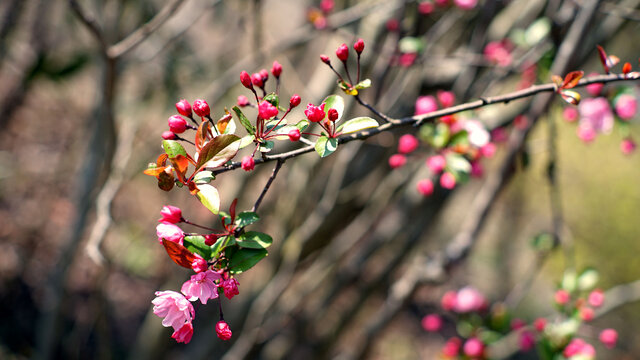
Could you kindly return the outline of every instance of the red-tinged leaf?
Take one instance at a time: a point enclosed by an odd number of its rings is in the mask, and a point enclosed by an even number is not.
[[[168,156],[166,153],[162,153],[164,154],[159,155],[156,162],[157,166],[165,166],[166,164],[167,158],[168,160]]]
[[[218,130],[220,134],[223,134],[229,123],[232,119],[232,116],[230,112],[225,107],[225,115],[219,119],[216,125]]]
[[[161,190],[166,191],[170,191],[173,187],[175,183],[174,181],[174,177],[172,171],[170,174],[164,171],[158,175],[157,178],[158,182],[158,186]]]
[[[575,87],[578,83],[580,79],[584,76],[584,71],[575,71],[571,72],[565,76],[564,81],[561,87],[563,89],[569,89]]]
[[[146,169],[143,173],[151,176],[158,177],[161,173],[165,172],[166,166],[160,166],[162,167],[150,168]]]
[[[224,156],[224,159],[220,159],[221,162],[218,164],[207,164],[211,160],[219,153],[229,146],[237,140],[240,140],[237,136],[230,134],[223,134],[215,137],[211,140],[207,142],[199,152],[198,160],[196,167],[199,171],[205,164],[210,167],[220,166],[233,157],[239,148],[239,144],[238,142],[235,152],[230,153],[230,157]]]
[[[200,124],[196,133],[195,142],[196,150],[199,152],[202,148],[204,145],[209,139],[208,135],[210,130],[210,122],[206,121]]]
[[[162,243],[166,250],[170,258],[177,264],[183,267],[191,269],[192,268],[192,264],[195,259],[195,255],[185,248],[183,245],[163,239]]]
[[[551,75],[551,79],[553,83],[557,85],[558,89],[560,89],[563,83],[563,78],[557,75]]]
[[[567,90],[563,90],[560,94],[564,101],[570,104],[574,105],[578,105],[580,101],[581,97],[580,94],[574,91]]]
[[[231,204],[229,212],[230,212],[231,220],[232,223],[235,222],[236,214],[237,198],[235,198]]]
[[[604,68],[606,74],[608,74],[610,73],[610,69],[608,65],[608,58],[606,53],[604,49],[599,45],[597,45],[597,49],[599,54],[600,60]]]
[[[631,64],[628,62],[626,62],[623,66],[622,70],[625,75],[631,72],[632,68]]]
[[[178,155],[174,158],[169,159],[173,165],[174,169],[175,170],[179,180],[184,183],[186,182],[186,171],[188,170],[189,162],[188,158],[182,155]]]

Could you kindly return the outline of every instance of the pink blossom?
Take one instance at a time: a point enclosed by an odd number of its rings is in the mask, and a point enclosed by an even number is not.
[[[253,84],[254,85],[260,87],[258,88],[262,88],[264,86],[263,79],[262,75],[259,73],[253,73],[251,76],[251,80]]]
[[[224,341],[231,339],[232,335],[232,331],[231,331],[229,326],[224,320],[220,320],[216,325],[216,328],[215,328],[217,335],[221,340],[226,340]]]
[[[187,129],[187,125],[188,125],[185,119],[178,115],[174,115],[168,118],[168,124],[171,131],[177,134],[183,133]]]
[[[279,62],[275,61],[274,60],[271,70],[271,72],[275,78],[279,78],[282,72],[282,66]]]
[[[335,5],[334,0],[323,0],[320,2],[320,6],[321,10],[325,13],[328,13],[332,11]]]
[[[439,331],[442,326],[442,320],[440,316],[436,314],[430,314],[422,318],[421,322],[422,326],[426,331],[431,332],[435,332]]]
[[[393,154],[389,159],[389,166],[394,169],[397,168],[401,167],[405,165],[407,161],[406,156],[401,154]]]
[[[415,52],[406,52],[408,53],[403,53],[399,56],[398,60],[398,64],[403,67],[408,67],[414,64],[416,59],[417,59],[418,54]]]
[[[174,132],[170,131],[164,131],[161,136],[164,140],[174,140],[178,137],[177,136]]]
[[[208,264],[206,260],[199,255],[194,253],[195,258],[192,263],[192,268],[196,273],[200,273],[206,271],[208,267]]]
[[[196,114],[197,115],[202,117],[209,116],[210,114],[210,108],[208,104],[205,100],[199,99],[198,99],[194,101],[193,106],[193,110]]]
[[[359,38],[354,44],[353,47],[357,54],[361,54],[363,51],[365,47],[365,44],[363,39]]]
[[[194,309],[192,305],[182,294],[172,291],[158,291],[155,293],[156,297],[152,302],[154,305],[153,310],[154,314],[160,317],[163,317],[162,325],[166,327],[172,326],[176,331],[181,330],[185,323],[191,323],[195,315]]]
[[[624,120],[628,120],[634,117],[637,111],[637,102],[636,98],[632,95],[628,94],[623,94],[618,96],[615,103],[615,110],[617,114],[620,118]]]
[[[454,0],[454,4],[459,8],[465,10],[470,10],[476,7],[477,3],[477,0]]]
[[[582,100],[578,106],[578,109],[581,117],[580,124],[589,124],[595,132],[607,133],[612,130],[614,123],[614,116],[610,106],[608,100],[603,97],[599,97],[595,98],[589,98]]]
[[[328,120],[333,122],[337,120],[339,116],[337,109],[331,108],[327,111],[327,118],[330,119]]]
[[[478,178],[482,177],[484,173],[484,169],[480,161],[472,161],[471,164],[471,169],[470,173],[472,177]]]
[[[512,320],[510,326],[512,330],[518,330],[524,327],[526,324],[522,319],[516,318]]]
[[[563,289],[558,289],[560,290],[557,290],[554,296],[554,300],[556,304],[560,305],[564,305],[568,303],[570,299],[570,295],[567,291]]]
[[[248,89],[253,89],[252,79],[250,75],[245,71],[241,71],[240,76],[240,80],[243,86],[247,88]]]
[[[486,145],[490,142],[490,135],[483,124],[479,121],[475,120],[466,120],[463,125],[464,129],[468,132],[468,138],[470,143],[474,146],[480,148]]]
[[[186,322],[179,330],[175,330],[171,337],[175,339],[177,343],[185,343],[185,344],[189,343],[192,337],[193,333],[193,327],[191,322]]]
[[[571,123],[577,120],[579,115],[578,111],[575,107],[571,106],[570,106],[563,108],[563,116],[564,120]]]
[[[301,102],[301,98],[298,94],[294,94],[290,99],[290,108],[294,108],[298,106]]]
[[[604,302],[604,294],[602,290],[596,289],[591,292],[588,296],[588,302],[592,307],[597,308],[601,306]]]
[[[238,106],[243,107],[248,106],[250,102],[249,103],[249,99],[245,96],[243,95],[239,95],[241,96],[238,96],[237,101]]]
[[[508,134],[505,128],[503,127],[498,127],[500,128],[495,128],[491,133],[491,138],[494,142],[499,143],[505,142],[508,138]]]
[[[441,300],[441,305],[444,310],[449,311],[453,310],[456,306],[457,298],[457,293],[454,291],[447,291],[443,296]]]
[[[418,182],[416,186],[419,193],[424,196],[429,196],[433,194],[434,188],[433,182],[429,179],[423,179]]]
[[[480,148],[481,155],[487,158],[492,158],[494,155],[496,151],[496,145],[490,142]]]
[[[417,98],[415,105],[415,115],[420,115],[429,113],[437,110],[438,107],[435,96],[428,95],[426,96],[421,96]]]
[[[458,291],[454,308],[454,311],[461,313],[465,313],[469,312],[478,311],[484,307],[486,300],[480,292],[474,288],[470,287],[464,287]]]
[[[456,357],[459,353],[462,341],[458,338],[454,337],[449,339],[448,339],[444,346],[442,350],[442,354],[446,357]]]
[[[418,4],[418,12],[423,15],[428,15],[432,13],[435,9],[434,4],[430,1],[423,1]]]
[[[324,106],[325,108],[325,103],[323,103],[319,106],[316,106],[312,104],[308,104],[306,110],[304,110],[304,113],[308,120],[312,122],[318,122],[322,121],[325,117]]]
[[[412,152],[416,150],[418,148],[419,144],[419,143],[418,139],[414,136],[410,134],[405,134],[399,138],[398,145],[398,152],[403,154],[407,154]]]
[[[221,286],[222,286],[224,291],[224,295],[229,299],[230,299],[234,298],[232,297],[239,294],[238,285],[239,285],[238,281],[234,278],[230,278],[221,282]]]
[[[426,164],[432,173],[437,174],[438,174],[443,171],[446,165],[446,160],[444,156],[438,154],[430,157],[427,159]]]
[[[456,184],[456,180],[454,175],[448,172],[444,172],[440,177],[440,185],[444,188],[450,190],[454,188]]]
[[[591,96],[596,97],[600,95],[605,84],[601,83],[593,83],[591,84],[590,84],[585,87],[587,91]],[[599,75],[599,74],[595,72],[591,72],[588,76],[594,76]]]
[[[348,58],[349,54],[349,50],[348,46],[344,43],[338,47],[336,51],[336,55],[342,62],[346,62]]]
[[[534,322],[534,328],[539,332],[540,332],[544,331],[547,321],[545,318],[537,318]]]
[[[181,222],[182,220],[182,213],[180,208],[174,206],[168,205],[162,207],[160,214],[161,213],[162,218],[157,221],[162,222],[163,222],[175,224]]]
[[[289,131],[288,134],[289,140],[293,142],[299,141],[301,136],[300,130],[296,128]]]
[[[628,155],[632,154],[635,150],[637,145],[636,144],[631,138],[625,138],[627,139],[623,139],[620,145],[621,152],[626,155]]]
[[[577,129],[577,134],[580,140],[581,140],[585,143],[589,143],[595,140],[596,134],[595,130],[593,128],[590,124],[586,123],[582,124],[580,124]]]
[[[161,244],[163,239],[183,245],[184,233],[181,228],[176,225],[172,223],[166,222],[162,222],[157,225],[156,229],[158,240]]]
[[[566,358],[570,358],[574,356],[580,355],[587,359],[594,358],[595,356],[595,350],[592,345],[589,344],[578,338],[574,338],[564,349],[563,354]]]
[[[472,358],[477,357],[481,357],[484,352],[484,345],[481,340],[475,337],[472,337],[467,340],[463,346],[463,350],[464,354]]]
[[[192,113],[192,111],[191,106],[187,100],[183,99],[180,100],[180,101],[175,104],[177,110],[179,114],[187,117],[191,117]]]
[[[614,329],[609,328],[601,331],[599,335],[599,339],[606,347],[610,349],[614,347],[615,347],[616,343],[617,343],[618,335],[617,331]]]
[[[581,319],[586,322],[592,321],[594,317],[594,312],[593,308],[586,306],[581,306],[579,310],[579,314]]]
[[[208,269],[207,271],[201,272],[194,275],[182,285],[181,292],[187,296],[191,302],[198,299],[205,305],[209,299],[214,299],[218,297],[218,290],[217,292],[218,285],[214,283],[222,278],[217,272]]]
[[[252,156],[248,155],[246,156],[244,156],[241,162],[241,168],[246,171],[250,171],[254,169],[255,167],[255,162]]]
[[[437,95],[438,101],[440,102],[441,106],[445,108],[448,107],[452,106],[455,102],[455,95],[454,93],[450,91],[438,90]]]
[[[272,118],[278,115],[278,109],[270,103],[267,101],[262,101],[259,105],[258,109],[260,118],[267,120]]]
[[[508,40],[505,39],[501,41],[494,41],[490,42],[485,46],[484,51],[484,56],[487,61],[491,62],[503,67],[509,66],[511,64],[512,60],[511,50],[512,46]],[[473,2],[475,7],[475,0],[459,0],[457,1]]]
[[[521,351],[525,352],[530,350],[534,347],[536,342],[535,337],[533,333],[525,330],[520,334],[519,341],[519,346],[521,350]]]

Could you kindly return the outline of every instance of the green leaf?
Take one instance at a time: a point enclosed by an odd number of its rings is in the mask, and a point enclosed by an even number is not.
[[[182,155],[186,157],[187,157],[187,153],[183,146],[177,141],[173,140],[163,140],[163,147],[165,151],[169,158],[174,158],[178,156],[176,155]]]
[[[399,41],[398,45],[400,52],[405,53],[421,53],[424,48],[424,44],[421,38],[411,37],[404,37]]]
[[[197,172],[192,180],[197,184],[205,184],[210,182],[215,179],[215,176],[214,176],[212,171],[206,170],[205,170]]]
[[[212,256],[212,250],[211,246],[206,245],[204,236],[198,235],[193,236],[184,236],[184,245],[188,250],[201,256],[206,260],[211,260]]]
[[[279,104],[279,98],[277,94],[273,93],[268,93],[264,98],[264,100],[270,103],[277,108],[278,108]]]
[[[220,199],[219,194],[217,189],[211,185],[207,184],[201,184],[196,187],[200,190],[196,195],[202,204],[214,214],[217,214],[219,211],[220,203]]]
[[[254,137],[254,135],[248,135],[243,137],[242,137],[239,142],[240,142],[239,148],[241,149],[253,143]]]
[[[324,112],[325,110],[325,117],[328,118],[328,111],[333,108],[338,111],[338,118],[334,121],[337,123],[341,118],[344,111],[344,101],[342,97],[338,95],[330,95],[322,102],[325,103]]]
[[[359,90],[369,88],[371,85],[372,84],[370,79],[366,79],[362,81],[355,85],[355,88]]]
[[[593,268],[587,268],[580,274],[577,280],[577,285],[579,290],[584,291],[589,291],[594,289],[596,285],[599,280],[599,275],[598,271]]]
[[[449,146],[462,145],[469,145],[468,133],[466,130],[462,130],[452,135],[449,141]]]
[[[272,243],[272,238],[268,235],[260,232],[252,231],[242,233],[236,241],[241,248],[262,249],[269,247]]]
[[[230,272],[234,274],[238,274],[243,272],[249,269],[255,265],[261,260],[268,255],[267,251],[264,249],[240,249],[231,256],[229,267],[230,267]]]
[[[228,248],[235,245],[235,238],[233,237],[224,236],[217,239],[216,243],[213,244],[211,248],[212,254],[212,258],[216,258],[225,248]]]
[[[305,119],[304,119],[302,120],[301,120],[295,125],[300,131],[301,132],[308,128],[310,124],[309,120]]]
[[[239,149],[240,143],[235,141],[240,140],[240,138],[232,134],[223,134],[215,137],[206,143],[200,151],[196,167],[198,170],[205,166],[212,168],[222,165],[235,156]]]
[[[234,106],[232,109],[236,114],[239,119],[240,122],[246,130],[250,135],[254,135],[256,131],[256,130],[255,126],[251,124],[251,123],[238,106]]]
[[[358,117],[347,121],[336,130],[343,134],[347,134],[356,132],[362,130],[376,127],[379,125],[376,120],[369,117]]]
[[[524,36],[525,41],[529,46],[533,46],[537,44],[541,41],[548,36],[551,30],[551,22],[547,17],[542,17],[533,22],[526,30]]]
[[[440,149],[447,145],[449,141],[450,137],[450,131],[449,126],[443,123],[438,123],[435,128],[433,136],[431,140],[432,145],[437,148]]]
[[[261,144],[260,143],[258,150],[261,152],[270,152],[274,147],[274,142],[270,140],[268,140]]]
[[[432,123],[428,123],[421,126],[418,133],[418,137],[424,142],[428,143],[432,143],[432,139],[435,133],[435,127]]]
[[[445,171],[452,173],[456,179],[456,181],[461,183],[468,180],[471,169],[471,165],[467,159],[463,156],[459,154],[455,153],[449,153],[445,156],[446,162]]]
[[[315,145],[315,150],[321,157],[325,157],[330,155],[337,149],[338,143],[337,138],[329,138],[326,136],[322,136],[318,138],[318,139]]]
[[[245,211],[238,214],[237,213],[235,224],[238,227],[244,227],[252,224],[258,221],[259,217],[257,213],[249,211]]]
[[[286,125],[286,121],[284,122],[279,121],[281,120],[270,120],[272,121],[268,121],[265,125],[265,132],[270,131],[276,131],[282,128]],[[273,129],[275,130],[270,130]]]
[[[536,250],[543,251],[548,251],[552,249],[554,244],[554,240],[552,235],[548,233],[542,233],[537,235],[532,239],[531,244]]]
[[[236,130],[237,127],[235,122],[232,118],[227,124],[227,125],[224,130],[223,134],[234,134]]]

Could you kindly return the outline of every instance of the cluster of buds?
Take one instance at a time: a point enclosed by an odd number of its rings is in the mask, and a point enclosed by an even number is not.
[[[349,95],[358,95],[358,91],[367,88],[371,86],[371,81],[368,79],[360,81],[360,65],[361,55],[365,47],[364,39],[359,39],[353,44],[353,48],[356,54],[357,72],[356,77],[356,81],[354,82],[349,72],[348,61],[350,53],[349,47],[344,43],[338,46],[335,53],[336,57],[340,60],[344,67],[347,79],[344,78],[333,66],[328,55],[321,55],[320,60],[330,68],[336,75],[338,79],[338,84],[345,93]]]
[[[214,123],[210,116],[211,110],[206,100],[198,99],[193,102],[193,107],[187,100],[183,99],[174,104],[179,115],[171,115],[168,120],[169,130],[162,133],[162,138],[166,140],[180,140],[187,141],[178,135],[184,133],[187,129],[196,130],[200,124],[195,119],[193,115],[200,117],[202,121],[208,120]],[[184,117],[190,119],[194,125],[190,125]]]
[[[328,22],[327,16],[334,10],[335,4],[334,0],[321,0],[320,3],[319,8],[313,7],[309,8],[307,12],[307,19],[316,29],[321,30],[327,28]]]

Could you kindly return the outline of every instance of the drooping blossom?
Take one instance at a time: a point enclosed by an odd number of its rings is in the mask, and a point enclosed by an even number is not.
[[[419,143],[418,139],[414,136],[410,134],[405,134],[399,138],[398,145],[398,152],[402,154],[408,154],[414,151],[418,148],[419,144]]]
[[[580,115],[580,124],[589,124],[593,130],[599,133],[608,133],[612,130],[614,123],[614,116],[610,106],[608,100],[603,97],[598,97],[596,98],[591,98],[583,99],[578,106],[578,108]]]
[[[230,278],[223,281],[221,283],[222,289],[223,287],[224,294],[228,299],[232,299],[233,297],[234,296],[239,294],[238,285],[239,285],[238,281],[234,278]]]
[[[251,77],[246,71],[241,71],[240,76],[240,80],[243,86],[248,89],[253,89],[253,85]]]
[[[614,329],[609,328],[601,331],[599,335],[599,339],[606,347],[611,349],[611,348],[615,347],[616,343],[617,343],[618,335],[617,331]]]
[[[158,291],[155,293],[156,297],[152,302],[153,306],[153,313],[158,316],[163,318],[162,325],[166,327],[172,327],[177,331],[183,327],[185,323],[191,323],[195,315],[193,305],[181,294],[177,292],[168,290],[170,291]]]
[[[191,276],[190,280],[186,281],[181,288],[181,292],[188,297],[190,301],[194,301],[198,298],[205,305],[209,299],[214,299],[218,297],[218,286],[215,282],[221,279],[220,274],[211,270],[207,270]]]
[[[322,121],[325,117],[324,106],[325,108],[325,103],[322,103],[320,106],[316,106],[312,104],[308,104],[306,109],[304,111],[305,116],[307,116],[307,119],[312,122],[318,122]]]
[[[185,344],[189,343],[192,337],[193,333],[193,326],[191,322],[187,322],[179,329],[174,331],[174,332],[171,337],[175,339],[177,343],[185,343]]]
[[[175,224],[182,221],[182,213],[180,208],[169,205],[165,205],[160,211],[162,218],[157,221]]]
[[[423,329],[429,332],[436,332],[440,330],[442,326],[442,319],[439,315],[435,314],[430,314],[423,317],[423,318],[421,322]]]
[[[250,171],[254,169],[255,167],[255,162],[252,156],[248,155],[246,156],[244,156],[241,162],[241,168],[246,171]]]
[[[624,120],[628,120],[634,117],[637,111],[637,100],[635,96],[628,94],[622,94],[617,97],[615,104],[615,110],[617,114],[620,118]]]
[[[177,139],[177,135],[174,132],[170,131],[164,131],[161,136],[164,140],[173,140]]]
[[[224,320],[220,320],[216,325],[216,328],[215,328],[217,335],[221,340],[226,340],[224,341],[231,339],[232,335],[232,331],[231,331],[229,326]]]
[[[401,154],[393,154],[389,159],[389,166],[394,169],[397,168],[401,167],[405,165],[407,161],[406,156]]]
[[[432,195],[434,191],[434,187],[433,183],[431,179],[421,179],[417,184],[417,189],[420,194],[424,196],[428,196]]]
[[[267,101],[262,101],[259,105],[258,109],[260,118],[267,120],[272,118],[275,117],[278,113],[278,109],[273,105]]]
[[[161,244],[163,239],[183,245],[184,233],[181,228],[176,225],[172,223],[166,222],[162,222],[157,225],[156,229],[158,240]]]
[[[430,95],[425,96],[421,96],[416,99],[415,108],[415,115],[420,115],[429,113],[437,110],[438,108],[437,102],[435,97]]]

